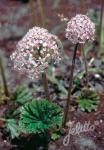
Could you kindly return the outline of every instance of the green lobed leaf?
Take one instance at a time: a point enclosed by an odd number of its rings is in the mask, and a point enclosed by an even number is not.
[[[19,136],[20,132],[19,128],[18,127],[17,123],[15,119],[7,119],[6,122],[5,126],[8,133],[9,131],[10,134],[12,139]]]
[[[97,109],[97,107],[99,103],[99,97],[96,92],[90,89],[84,88],[81,93],[81,94],[77,99],[78,107],[83,111],[91,112],[92,111],[96,111]]]
[[[44,132],[45,132],[51,128],[53,128],[57,126],[60,126],[62,122],[62,113],[60,107],[55,104],[52,103],[46,100],[42,99],[43,100],[33,100],[30,102],[26,104],[25,105],[20,116],[19,126],[20,126],[22,132],[27,133],[39,133],[37,134]]]
[[[19,86],[16,90],[11,98],[12,100],[20,104],[24,104],[30,100],[34,99],[33,98],[32,94],[26,86]]]

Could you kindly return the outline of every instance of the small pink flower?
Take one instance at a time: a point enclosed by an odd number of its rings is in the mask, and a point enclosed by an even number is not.
[[[94,40],[95,28],[95,24],[85,15],[77,14],[79,15],[77,15],[70,20],[67,25],[66,34],[66,38],[67,38],[74,44],[80,43],[84,43],[88,41],[92,41]]]
[[[22,40],[18,42],[16,49],[11,56],[11,60],[13,60],[14,64],[14,68],[21,71],[22,72],[27,74],[28,76],[29,77],[33,79],[36,78],[38,78],[39,74],[45,71],[49,64],[52,60],[55,62],[59,62],[61,58],[60,48],[58,42],[56,41],[60,41],[57,36],[54,35],[49,33],[48,30],[38,27],[33,27],[33,28],[29,30],[25,36],[24,36]]]

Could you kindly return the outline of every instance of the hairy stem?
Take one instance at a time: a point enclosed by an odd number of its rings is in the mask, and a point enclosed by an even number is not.
[[[50,97],[48,89],[48,82],[46,77],[46,73],[44,73],[46,72],[42,73],[42,77],[43,83],[45,94],[47,100],[50,100]]]
[[[72,85],[73,81],[73,77],[75,65],[76,53],[77,55],[78,44],[76,44],[73,56],[71,69],[70,78],[69,87],[68,92],[68,96],[67,101],[64,112],[63,126],[64,128],[65,126],[67,121],[69,109],[71,96]]]
[[[9,93],[6,80],[5,74],[2,61],[2,58],[0,56],[0,66],[1,74],[3,82],[5,95],[8,97],[9,97]]]
[[[43,12],[42,1],[41,0],[37,0],[39,12],[41,17],[42,24],[43,28],[45,25],[44,13]]]
[[[50,100],[50,97],[48,87],[48,81],[46,75],[46,73],[44,71],[42,74],[42,78],[43,84],[45,95],[47,100]],[[40,51],[38,51],[38,54],[41,58],[41,54]],[[40,45],[40,49],[41,51],[41,47]]]
[[[35,14],[34,1],[33,0],[29,0],[29,2],[31,10],[32,23],[32,26],[35,26],[37,23]]]
[[[49,0],[46,0],[47,7],[49,4]]]
[[[88,70],[87,61],[85,53],[83,46],[82,44],[81,47],[83,57],[85,69],[86,79],[86,85],[88,88]]]
[[[88,71],[87,62],[84,50],[82,43],[81,45],[81,49],[83,56],[84,63],[85,67],[86,79],[86,86],[88,86]],[[80,12],[83,13],[84,13],[84,8],[85,10],[84,4],[84,0],[80,0]]]
[[[104,0],[101,0],[101,9],[100,22],[100,49],[102,47],[103,33],[102,31],[104,27],[103,28],[104,24]]]
[[[82,13],[83,14],[85,9],[84,0],[80,0],[80,13]]]
[[[51,100],[50,99],[48,88],[48,82],[46,77],[46,73],[44,72],[42,75],[43,84],[44,90],[46,97],[47,100]],[[35,26],[36,21],[34,8],[34,4],[33,0],[30,0],[31,13],[32,17],[32,25]],[[44,20],[43,12],[41,0],[37,0],[38,4],[38,6],[40,13],[42,21],[42,25],[44,26],[45,25]],[[39,57],[41,55],[39,52]],[[41,48],[40,47],[40,49],[41,49]]]

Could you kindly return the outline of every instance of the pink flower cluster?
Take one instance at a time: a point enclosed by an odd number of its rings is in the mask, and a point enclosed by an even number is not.
[[[61,57],[60,48],[57,41],[60,41],[57,36],[54,35],[49,33],[48,30],[38,27],[33,27],[33,28],[29,30],[25,36],[24,36],[22,40],[18,42],[15,52],[13,52],[11,56],[11,60],[13,60],[14,64],[14,68],[21,71],[21,72],[26,73],[28,77],[33,79],[38,78],[39,74],[45,71],[51,61],[53,60],[55,63],[60,61]]]
[[[88,41],[92,41],[94,40],[95,28],[95,24],[85,15],[77,14],[79,15],[77,15],[71,19],[68,23],[66,31],[66,38],[67,38],[74,44],[80,43],[84,43]]]

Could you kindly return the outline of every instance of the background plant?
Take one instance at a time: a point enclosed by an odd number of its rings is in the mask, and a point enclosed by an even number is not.
[[[6,113],[5,118],[0,118],[0,121],[2,121],[4,125],[5,126],[3,126],[6,133],[9,134],[10,139],[18,138],[21,132],[20,133],[20,129],[18,125],[18,121],[20,113],[22,109],[22,105],[23,107],[26,103],[27,102],[31,101],[33,98],[32,94],[29,89],[25,86],[21,86],[17,87],[15,91],[11,94],[11,96],[9,100],[8,107],[8,109]]]
[[[77,97],[78,108],[82,110],[83,111],[91,112],[92,111],[96,111],[99,103],[99,97],[97,93],[93,90],[92,89],[84,88],[81,92],[80,96]]]
[[[3,65],[2,59],[0,55],[0,69],[3,83],[5,95],[7,97],[9,97],[9,93],[6,79],[5,72]]]

